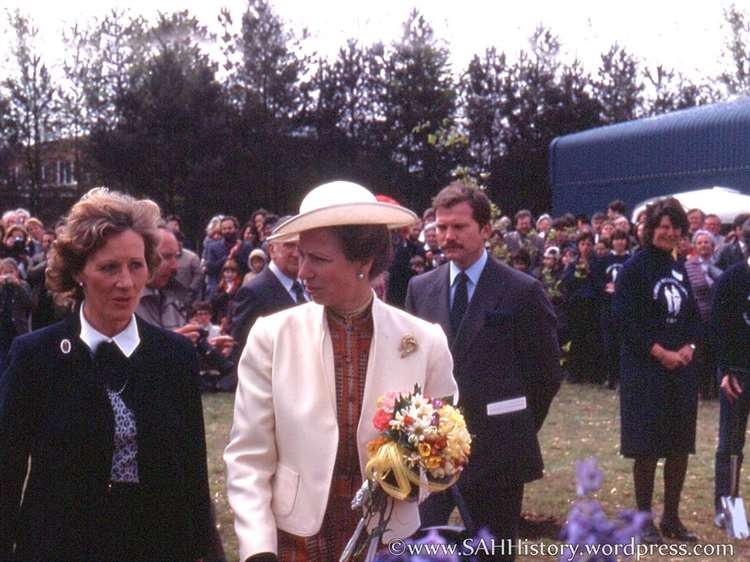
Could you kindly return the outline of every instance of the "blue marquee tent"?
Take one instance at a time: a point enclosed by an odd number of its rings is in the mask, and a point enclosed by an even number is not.
[[[615,199],[622,199],[630,208],[647,198],[719,185],[735,189],[750,196],[750,97],[739,100],[676,111],[659,116],[589,130],[556,138],[550,145],[549,164],[554,213],[581,212],[591,213],[598,210],[605,210],[608,202]]]

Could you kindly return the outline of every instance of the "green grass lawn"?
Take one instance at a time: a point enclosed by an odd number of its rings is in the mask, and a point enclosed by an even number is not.
[[[605,473],[605,481],[597,497],[610,517],[620,509],[634,507],[633,489],[631,472],[632,462],[619,456],[619,407],[617,393],[606,389],[587,385],[564,384],[556,399],[541,434],[542,446],[546,467],[544,480],[527,485],[524,504],[526,522],[522,533],[531,540],[554,541],[575,496],[574,463],[576,459],[596,456]],[[718,402],[700,402],[697,441],[697,455],[691,456],[681,509],[682,519],[686,526],[697,533],[703,543],[727,543],[726,535],[713,527],[713,460],[717,440]],[[237,543],[232,526],[232,515],[226,500],[222,451],[226,444],[232,416],[233,395],[205,395],[204,405],[208,450],[209,477],[221,534],[228,560],[238,560]],[[750,540],[736,544],[734,558],[713,557],[710,561],[750,560]],[[661,466],[657,471],[655,498],[656,512],[660,513],[663,497]],[[744,494],[750,496],[746,471],[742,478]],[[667,560],[710,560],[698,557],[674,557]],[[522,562],[529,562],[541,558],[518,558]]]

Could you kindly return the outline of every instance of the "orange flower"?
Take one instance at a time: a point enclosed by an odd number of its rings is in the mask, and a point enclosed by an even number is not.
[[[421,457],[429,457],[432,451],[432,447],[428,444],[423,442],[424,443],[419,443],[418,447],[418,451]]]
[[[370,441],[367,445],[368,456],[374,456],[383,444],[384,445],[388,441],[384,436],[380,436]]]
[[[430,456],[425,462],[427,469],[432,470],[440,467],[442,463],[441,459],[439,457],[435,456]]]

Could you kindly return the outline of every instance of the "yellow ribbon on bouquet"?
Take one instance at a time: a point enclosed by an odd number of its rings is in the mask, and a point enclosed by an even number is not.
[[[405,458],[400,446],[394,442],[387,442],[379,447],[377,451],[370,457],[365,468],[365,478],[378,483],[389,496],[402,501],[408,498],[412,489],[412,484],[419,487],[422,491],[425,487],[432,493],[443,491],[451,486],[457,481],[459,474],[454,475],[447,481],[437,482],[420,478],[420,473],[413,471],[406,465]],[[391,482],[387,481],[389,475],[393,475]]]

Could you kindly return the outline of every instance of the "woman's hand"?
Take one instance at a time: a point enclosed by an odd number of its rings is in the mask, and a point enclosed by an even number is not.
[[[666,369],[671,371],[687,365],[692,358],[692,349],[690,349],[690,357],[689,359],[681,354],[682,349],[678,352],[667,350],[659,344],[653,344],[651,351],[651,355]]]
[[[665,351],[660,361],[663,366],[668,370],[674,370],[678,368],[683,367],[687,364],[679,352],[669,351]]]
[[[742,394],[743,390],[742,386],[734,375],[728,373],[723,376],[720,386],[720,388],[726,397],[730,404]]]
[[[680,348],[677,352],[683,360],[685,365],[689,364],[692,361],[695,349],[694,344],[687,344]]]

